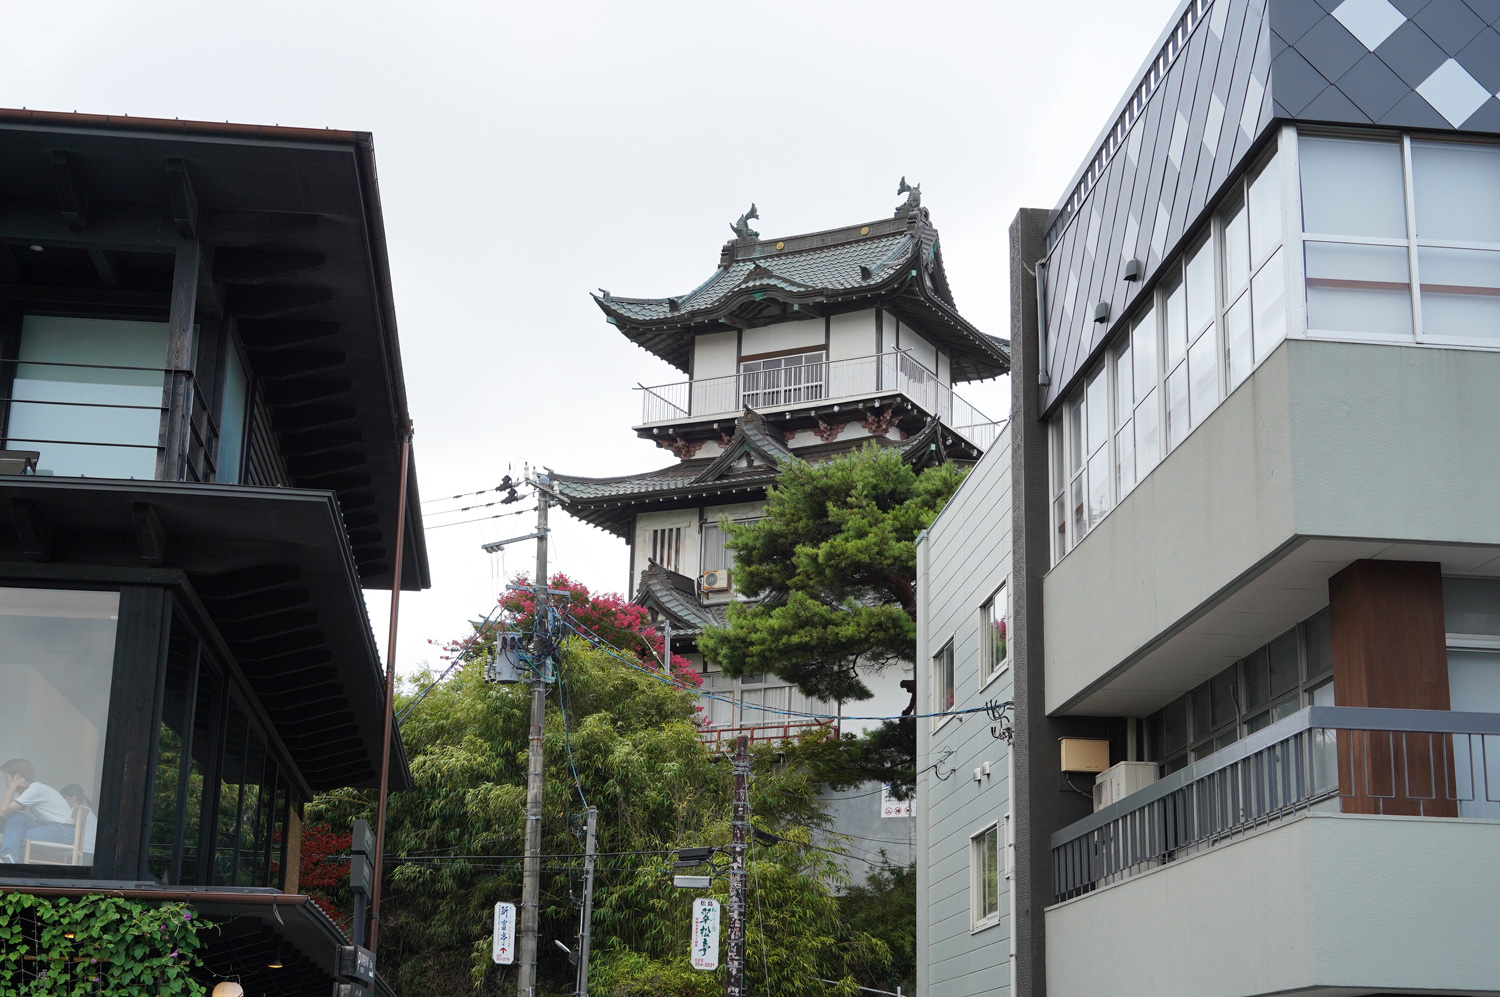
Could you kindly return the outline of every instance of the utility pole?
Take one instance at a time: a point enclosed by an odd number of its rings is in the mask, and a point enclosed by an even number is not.
[[[747,890],[746,851],[750,825],[749,814],[749,736],[741,733],[736,741],[733,769],[733,808],[730,877],[728,957],[726,997],[745,997],[746,992],[744,983],[746,919],[746,894]]]
[[[532,695],[528,766],[525,848],[519,933],[518,997],[535,997],[539,926],[540,860],[543,792],[543,738],[547,684],[546,662],[553,649],[547,614],[549,599],[547,559],[549,494],[545,487],[551,484],[539,475],[537,519],[537,559],[534,583],[534,620],[532,640]]]
[[[671,664],[672,653],[671,649],[672,643],[672,635],[670,618],[663,617],[664,627],[664,653],[663,657],[664,671],[669,677],[672,673]]]
[[[597,841],[596,837],[597,807],[590,806],[587,812],[585,854],[585,866],[576,991],[577,997],[588,997],[591,923]]]

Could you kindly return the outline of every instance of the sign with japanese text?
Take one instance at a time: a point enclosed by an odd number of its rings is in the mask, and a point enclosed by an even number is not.
[[[697,898],[694,903],[691,954],[692,968],[699,970],[716,970],[719,964],[720,903],[712,898]]]
[[[892,796],[890,783],[882,784],[881,803],[881,818],[887,818],[908,817],[912,816],[912,802],[908,800],[897,800]]]
[[[512,965],[515,958],[516,906],[510,903],[503,902],[495,904],[492,955],[494,963],[502,965]]]

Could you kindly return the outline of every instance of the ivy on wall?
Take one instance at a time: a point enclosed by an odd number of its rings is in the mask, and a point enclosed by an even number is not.
[[[199,929],[212,926],[201,920],[191,906],[181,903],[145,903],[101,895],[53,899],[18,893],[0,893],[0,994],[22,997],[79,997],[109,993],[110,997],[203,997],[206,989],[192,977],[201,970]]]

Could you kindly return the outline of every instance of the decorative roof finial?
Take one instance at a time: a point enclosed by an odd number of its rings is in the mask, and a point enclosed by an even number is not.
[[[737,239],[755,238],[759,236],[759,232],[751,228],[749,224],[750,220],[759,218],[757,207],[753,202],[748,211],[740,216],[739,218],[731,227]]]
[[[906,201],[895,210],[894,214],[897,218],[920,208],[921,194],[920,184],[910,186],[904,176],[900,180],[897,193],[907,195]]]

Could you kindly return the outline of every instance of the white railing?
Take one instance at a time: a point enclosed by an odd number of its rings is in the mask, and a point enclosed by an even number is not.
[[[885,392],[901,393],[921,410],[933,416],[980,449],[987,448],[998,435],[998,426],[939,380],[937,375],[903,352],[806,364],[641,388],[643,405],[642,423],[646,425],[737,414],[747,408],[762,412],[796,408],[823,402],[874,395]]]

